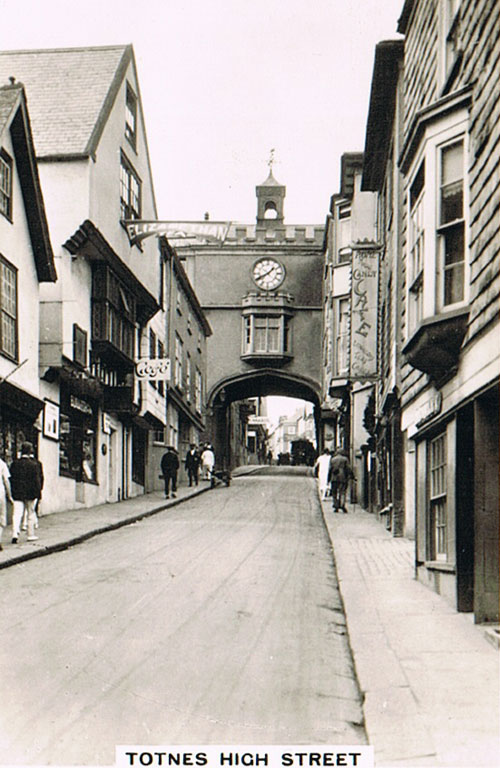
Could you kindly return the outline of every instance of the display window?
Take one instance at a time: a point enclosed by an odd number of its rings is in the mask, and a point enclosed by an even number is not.
[[[96,463],[98,408],[90,399],[84,399],[68,393],[61,393],[61,406],[59,436],[59,473],[64,476],[71,477],[80,482],[97,483],[97,471]]]

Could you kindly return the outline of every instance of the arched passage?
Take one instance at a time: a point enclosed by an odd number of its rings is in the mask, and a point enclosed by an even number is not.
[[[214,445],[218,465],[232,469],[233,464],[229,437],[231,429],[230,420],[230,407],[231,403],[253,397],[286,396],[301,399],[312,403],[314,408],[317,436],[319,421],[320,383],[303,376],[290,374],[271,368],[266,368],[224,378],[217,382],[208,393],[207,403],[208,407],[207,418]]]

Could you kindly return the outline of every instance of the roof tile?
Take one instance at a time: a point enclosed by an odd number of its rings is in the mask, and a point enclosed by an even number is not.
[[[82,154],[88,151],[89,142],[103,107],[118,67],[129,46],[111,46],[107,47],[0,52],[0,85],[8,82],[10,76],[24,84],[27,96],[36,153],[39,158],[53,155]]]

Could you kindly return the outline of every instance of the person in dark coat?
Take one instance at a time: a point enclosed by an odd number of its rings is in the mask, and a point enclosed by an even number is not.
[[[172,497],[176,499],[177,483],[177,474],[179,467],[179,459],[176,451],[174,447],[168,446],[161,460],[161,469],[165,486],[165,498],[170,498],[170,484],[172,488]]]
[[[328,480],[330,484],[333,507],[334,512],[338,512],[340,509],[347,514],[346,501],[346,494],[349,482],[354,475],[345,451],[338,448],[330,462]]]
[[[201,461],[199,453],[194,444],[190,444],[190,448],[185,457],[185,468],[187,472],[189,484],[190,488],[193,484],[198,485],[198,477],[200,462]]]
[[[10,480],[12,497],[14,501],[13,516],[13,534],[12,543],[17,543],[19,537],[21,521],[25,514],[27,519],[27,541],[35,541],[39,538],[35,534],[35,529],[37,522],[35,507],[37,500],[40,499],[43,486],[43,468],[41,463],[33,457],[33,446],[29,441],[22,444],[20,458],[13,461],[10,468]]]

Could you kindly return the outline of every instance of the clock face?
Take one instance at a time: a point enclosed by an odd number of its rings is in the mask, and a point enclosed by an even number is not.
[[[255,263],[252,272],[253,279],[257,286],[264,290],[272,290],[278,287],[283,281],[285,277],[285,268],[278,262],[269,258],[264,258]]]

